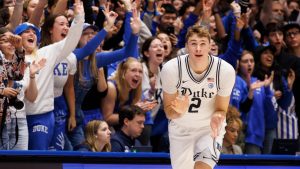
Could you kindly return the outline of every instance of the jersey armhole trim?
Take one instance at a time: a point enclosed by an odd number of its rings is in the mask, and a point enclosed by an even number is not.
[[[217,68],[216,73],[216,85],[218,92],[220,89],[220,83],[219,85],[220,81],[219,83],[220,77],[220,73],[221,59],[218,58]]]
[[[178,82],[176,86],[177,89],[180,87],[182,78],[182,72],[181,67],[182,67],[181,63],[181,59],[178,55],[177,57],[178,67],[178,75],[179,77]]]

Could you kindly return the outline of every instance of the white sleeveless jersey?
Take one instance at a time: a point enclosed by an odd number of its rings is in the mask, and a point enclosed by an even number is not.
[[[213,56],[209,56],[209,65],[206,71],[201,75],[203,75],[200,79],[196,79],[193,75],[194,74],[191,68],[188,63],[189,59],[188,55],[182,55],[172,60],[164,65],[162,70],[163,88],[164,91],[171,94],[176,92],[172,91],[174,88],[175,80],[177,80],[176,86],[175,86],[179,94],[184,95],[187,93],[189,97],[189,101],[190,105],[187,112],[181,118],[173,119],[174,122],[181,126],[191,128],[197,128],[206,126],[210,126],[210,121],[211,117],[215,110],[215,105],[216,95],[225,96],[230,96],[234,84],[235,78],[235,72],[231,65],[219,58]],[[178,77],[174,78],[174,73],[178,73]],[[166,68],[170,70],[167,71],[171,74],[167,75]],[[168,78],[170,75],[172,79]],[[172,87],[169,85],[173,85]]]

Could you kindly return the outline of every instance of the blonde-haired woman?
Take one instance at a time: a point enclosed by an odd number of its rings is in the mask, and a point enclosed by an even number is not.
[[[108,92],[106,96],[102,101],[101,107],[103,112],[104,120],[111,126],[118,126],[119,116],[118,112],[121,107],[127,105],[137,105],[143,109],[144,111],[148,111],[152,109],[156,104],[156,103],[148,101],[142,101],[142,82],[143,70],[141,62],[134,58],[130,57],[125,61],[121,62],[118,67],[114,76],[109,79],[108,84]],[[148,119],[151,120],[150,113]],[[147,119],[146,122],[147,124]]]
[[[222,153],[227,154],[243,154],[241,147],[238,145],[236,145],[237,139],[238,139],[241,132],[242,126],[243,124],[241,119],[240,118],[240,112],[234,107],[229,105],[226,116],[226,121],[227,125],[225,128],[226,132],[224,136],[222,149]]]
[[[141,98],[142,92],[142,88],[141,84],[142,80],[142,71],[143,73],[142,64],[136,59],[132,58],[128,58],[127,60],[120,63],[118,67],[114,76],[109,79],[108,84],[108,91],[107,95],[104,99],[101,106],[104,118],[105,121],[111,126],[118,124],[118,111],[120,107],[126,105],[138,102]]]
[[[85,141],[81,144],[78,146],[74,147],[75,150],[79,151],[83,151],[102,152],[110,152],[111,150],[111,146],[110,142],[111,132],[109,129],[108,125],[105,121],[99,120],[93,120],[89,122],[88,122],[85,128]]]

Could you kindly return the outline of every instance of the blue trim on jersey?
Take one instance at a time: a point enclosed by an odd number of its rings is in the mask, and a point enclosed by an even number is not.
[[[219,58],[218,61],[216,73],[216,84],[217,90],[220,90],[219,81],[220,80],[219,76],[220,72],[221,61]]]
[[[203,77],[199,80],[196,79],[192,74],[191,69],[189,65],[189,56],[186,56],[185,60],[186,64],[186,69],[188,73],[188,74],[192,80],[196,83],[198,83],[198,84],[202,82],[210,72],[214,62],[214,58],[213,60],[212,56],[209,55],[210,61],[208,68],[205,73]]]
[[[181,62],[181,58],[178,56],[177,55],[178,66],[179,80],[176,86],[178,89],[180,87],[182,78],[182,72],[181,69],[182,71],[181,66],[182,68]]]

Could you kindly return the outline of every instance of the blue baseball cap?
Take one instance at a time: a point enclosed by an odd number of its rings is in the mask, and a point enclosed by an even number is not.
[[[29,29],[33,29],[35,31],[37,38],[37,43],[39,43],[41,39],[40,29],[33,24],[32,24],[28,22],[25,22],[21,24],[15,28],[14,34],[20,35],[21,34],[25,31]]]

